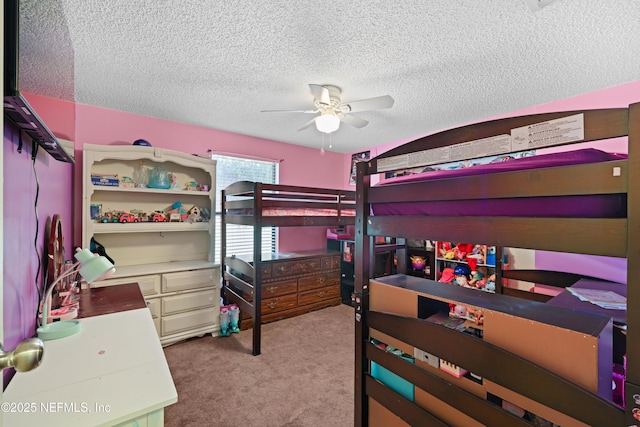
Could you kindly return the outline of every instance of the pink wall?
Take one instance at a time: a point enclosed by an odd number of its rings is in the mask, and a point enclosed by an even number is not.
[[[42,257],[44,256],[47,223],[55,213],[60,214],[63,221],[63,231],[65,235],[65,254],[70,258],[71,212],[70,200],[71,194],[71,164],[56,161],[41,149],[36,159],[34,172],[34,163],[31,158],[31,142],[27,135],[23,137],[24,145],[20,154],[18,150],[19,133],[16,127],[5,120],[4,129],[3,160],[3,189],[4,193],[3,214],[4,275],[3,280],[4,291],[3,298],[4,350],[13,350],[20,341],[34,335],[36,324],[36,312],[38,305],[38,293],[35,285],[42,286],[44,270],[46,266]],[[13,375],[13,370],[6,370],[3,375],[5,386]],[[37,216],[35,207],[37,190],[38,191]],[[41,118],[46,119],[37,111]]]
[[[83,143],[111,145],[129,145],[138,138],[147,139],[153,146],[172,149],[195,154],[206,154],[209,149],[218,152],[280,160],[280,183],[286,184],[332,188],[342,188],[345,174],[343,169],[342,154],[288,144],[170,121],[85,105],[76,104],[76,153],[77,159],[75,184],[79,191],[75,191],[75,214],[79,219],[81,210],[81,152]],[[281,228],[279,238],[280,251],[302,250],[323,248],[325,244],[324,228],[294,228]],[[76,242],[80,241],[81,231],[80,223],[77,222],[74,232]]]
[[[626,84],[570,98],[528,108],[516,111],[503,115],[486,118],[490,120],[523,115],[562,111],[567,111],[587,109],[612,108],[626,107],[630,104],[640,102],[640,81]],[[541,251],[535,251],[535,268],[591,275],[608,280],[626,283],[626,259],[582,255]],[[607,141],[587,143],[539,150],[540,153],[591,147],[611,152],[627,153],[627,138],[618,138]],[[412,140],[428,135],[424,134],[412,138],[378,146],[371,148],[371,156],[373,157]],[[350,162],[350,154],[343,159],[348,170]]]

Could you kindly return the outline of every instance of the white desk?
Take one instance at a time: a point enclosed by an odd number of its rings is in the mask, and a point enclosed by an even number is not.
[[[164,422],[164,407],[177,402],[177,393],[149,311],[143,308],[81,319],[83,329],[75,335],[57,340],[46,341],[42,365],[30,372],[16,373],[4,393],[3,422],[4,427],[34,425],[59,426],[109,426],[120,425],[162,426]]]

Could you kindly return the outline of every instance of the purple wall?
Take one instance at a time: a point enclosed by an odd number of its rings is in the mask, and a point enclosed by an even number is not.
[[[70,207],[72,166],[55,160],[42,150],[39,151],[34,164],[31,158],[31,141],[27,136],[23,136],[22,152],[18,152],[19,133],[16,127],[5,120],[4,126],[3,163],[3,189],[4,193],[3,212],[4,225],[3,230],[4,257],[3,261],[4,273],[3,281],[4,291],[3,300],[4,344],[5,350],[13,350],[19,342],[35,334],[38,299],[36,284],[42,287],[45,264],[43,260],[47,223],[54,214],[60,214],[63,221],[63,231],[69,240],[65,240],[67,258],[72,250],[66,242],[70,242],[71,220],[71,205]],[[13,375],[13,370],[4,370],[4,385]],[[37,218],[35,207],[37,190],[38,191]]]

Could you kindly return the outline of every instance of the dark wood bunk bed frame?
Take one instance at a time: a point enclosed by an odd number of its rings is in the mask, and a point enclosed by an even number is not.
[[[261,335],[262,311],[261,307],[262,259],[262,227],[324,226],[339,227],[354,224],[355,215],[344,215],[345,209],[355,210],[355,191],[259,183],[259,182],[240,181],[230,185],[222,191],[221,234],[221,268],[223,284],[223,296],[226,301],[237,304],[240,310],[251,317],[253,333],[252,352],[253,356],[261,354]],[[251,262],[227,253],[227,231],[225,227],[229,224],[243,225],[253,227],[253,236],[254,248]],[[262,214],[267,209],[291,209],[322,210],[323,215],[294,215],[274,216]],[[241,295],[250,295],[249,300]],[[242,292],[237,292],[234,287]]]
[[[362,426],[377,421],[368,417],[372,403],[410,425],[448,425],[448,421],[401,395],[374,378],[370,365],[374,362],[414,385],[417,397],[418,388],[483,425],[533,425],[483,398],[466,391],[444,375],[436,375],[380,349],[371,343],[371,332],[382,334],[469,369],[480,376],[575,420],[577,425],[610,426],[640,425],[634,414],[639,411],[640,370],[640,102],[625,108],[549,113],[503,119],[465,126],[417,139],[357,165],[355,307],[356,354],[355,363],[355,426]],[[439,325],[403,315],[371,310],[370,303],[376,295],[370,291],[374,268],[375,236],[397,237],[398,271],[406,271],[403,240],[410,239],[474,242],[497,246],[627,258],[627,307],[625,409],[576,384],[498,346]],[[510,133],[514,129],[576,115],[583,115],[584,140],[545,145],[562,145],[628,136],[628,160],[551,168],[546,170],[506,172],[492,176],[470,176],[442,182],[436,181],[373,187],[371,176],[385,171],[407,169],[421,164],[395,167],[396,160],[418,158],[429,150]],[[375,216],[370,213],[370,204],[378,202],[414,202],[428,200],[441,200],[573,195],[581,194],[627,194],[627,210],[625,218],[586,218],[445,216]],[[548,304],[521,299],[546,300],[538,295],[505,287],[502,292],[510,296],[490,294],[426,280],[399,275],[383,278],[391,286],[457,299],[460,290],[497,298],[500,303],[518,301],[546,309]],[[503,277],[566,287],[580,277],[574,274],[529,270],[503,270]],[[612,174],[612,167],[619,167],[620,175]],[[545,315],[553,316],[552,311],[544,310]]]

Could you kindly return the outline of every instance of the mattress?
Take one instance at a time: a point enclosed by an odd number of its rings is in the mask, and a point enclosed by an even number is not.
[[[265,208],[262,212],[263,216],[320,216],[333,217],[338,216],[338,211],[335,209],[322,209],[300,208]],[[339,212],[341,216],[355,216],[355,209],[343,209]]]
[[[445,216],[493,216],[552,217],[603,218],[621,218],[627,215],[627,202],[626,193],[625,194],[582,195],[500,199],[488,199],[390,203],[376,203],[371,205],[372,215],[422,215]],[[479,175],[484,175],[505,172],[584,164],[626,159],[627,155],[610,153],[594,149],[582,149],[571,151],[534,156],[452,170],[437,170],[387,179],[377,185],[387,185]]]
[[[293,217],[300,216],[327,217],[338,217],[338,210],[334,209],[315,208],[263,208],[262,213],[263,216],[274,216],[285,217],[289,216]],[[250,216],[254,213],[252,209],[228,209],[228,215],[241,215]],[[355,208],[345,208],[340,211],[340,215],[344,217],[355,217]]]

